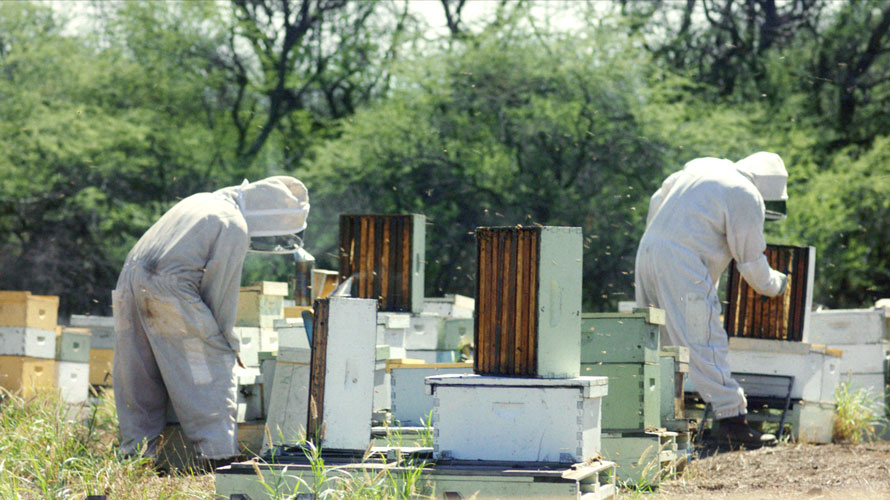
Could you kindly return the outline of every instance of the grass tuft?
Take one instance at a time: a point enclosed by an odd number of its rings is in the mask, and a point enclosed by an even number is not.
[[[839,384],[835,397],[836,411],[833,426],[833,438],[834,442],[857,443],[874,441],[877,437],[876,427],[886,427],[887,419],[883,412],[884,404],[884,394],[874,395],[863,389],[851,391],[849,380]]]

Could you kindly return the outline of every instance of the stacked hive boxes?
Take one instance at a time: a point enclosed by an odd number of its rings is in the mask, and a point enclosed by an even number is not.
[[[52,388],[56,385],[55,347],[59,297],[34,295],[26,291],[0,291],[0,386],[12,392],[20,392],[22,396],[29,397],[42,388]]]
[[[89,384],[95,386],[112,386],[112,369],[115,343],[114,322],[114,317],[78,315],[72,315],[70,319],[71,327],[88,329],[91,334],[89,356]]]
[[[659,327],[665,323],[664,310],[643,307],[628,313],[608,313],[584,314],[582,320],[581,374],[605,376],[609,378],[610,394],[603,401],[603,455],[618,464],[618,479],[638,483],[657,484],[662,475],[671,472],[677,457],[677,430],[688,434],[688,427],[683,429],[682,400],[676,393],[678,386],[674,380],[688,368],[688,350],[676,348],[661,352]],[[664,430],[669,424],[674,430]]]
[[[59,334],[56,338],[56,382],[62,399],[69,403],[82,403],[87,401],[89,394],[91,331],[84,328],[66,328],[60,328]]]
[[[279,348],[279,334],[275,327],[275,322],[284,319],[284,300],[288,293],[287,282],[264,282],[247,287],[242,287],[239,296],[235,333],[240,339],[240,358],[245,367],[236,369],[238,384],[238,423],[262,422],[266,416],[266,404],[264,378],[261,368],[261,358],[266,361],[277,355]]]
[[[887,362],[890,349],[886,325],[888,310],[883,308],[816,311],[811,314],[807,338],[809,342],[842,350],[843,354],[840,363],[840,381],[849,383],[850,391],[867,390],[873,403],[880,414],[885,413],[885,390],[887,379]]]
[[[600,451],[600,403],[607,390],[606,377],[579,377],[582,238],[580,228],[540,227],[507,227],[503,228],[477,228],[477,279],[474,375],[443,375],[428,377],[426,383],[433,398],[434,455],[440,462],[448,460],[507,461],[511,463],[560,463],[568,465],[596,458]]]

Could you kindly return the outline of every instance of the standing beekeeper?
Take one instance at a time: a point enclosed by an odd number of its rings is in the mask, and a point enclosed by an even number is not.
[[[167,402],[171,403],[186,438],[195,443],[198,453],[212,466],[237,456],[236,395],[235,365],[241,363],[238,354],[240,342],[233,332],[243,263],[249,249],[279,253],[295,252],[303,243],[298,234],[305,229],[309,208],[307,188],[297,178],[277,176],[208,193],[193,194],[177,203],[144,234],[129,253],[113,294],[116,339],[113,372],[113,383],[120,426],[122,451],[129,456],[141,452],[153,458],[156,454],[158,437],[165,425]]]
[[[785,202],[787,173],[782,159],[774,153],[760,152],[734,163],[725,159],[711,158],[695,159],[667,178],[650,200],[646,228],[635,259],[636,304],[661,308],[666,311],[666,330],[662,337],[665,344],[687,346],[690,352],[690,379],[704,400],[710,403],[719,422],[721,438],[740,444],[756,445],[774,442],[774,436],[760,433],[749,426],[746,419],[747,405],[743,390],[731,376],[727,360],[728,336],[720,321],[721,308],[717,293],[718,279],[733,258],[736,262],[739,272],[758,293],[771,297],[785,293],[788,276],[770,268],[764,253],[766,247],[763,226],[767,212],[765,201]],[[769,210],[772,219],[784,216]]]

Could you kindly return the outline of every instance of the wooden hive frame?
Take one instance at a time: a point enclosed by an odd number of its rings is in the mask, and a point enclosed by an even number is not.
[[[396,312],[420,312],[423,307],[425,216],[411,215],[340,215],[339,278],[341,282],[353,276],[352,297],[378,299],[379,311]]]
[[[727,305],[724,316],[724,326],[729,336],[792,341],[802,341],[812,301],[813,273],[815,262],[815,249],[811,247],[803,247],[779,245],[767,245],[766,254],[770,267],[783,272],[787,271],[789,278],[788,290],[781,296],[774,298],[768,298],[757,293],[747,283],[738,271],[734,261],[730,264],[727,288]]]
[[[536,332],[538,320],[537,310],[538,268],[541,229],[537,227],[481,228],[476,229],[477,249],[477,284],[476,297],[474,369],[476,373],[489,375],[534,376],[537,372]]]

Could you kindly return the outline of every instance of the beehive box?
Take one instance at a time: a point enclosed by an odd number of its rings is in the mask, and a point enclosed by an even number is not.
[[[55,296],[32,295],[29,291],[0,291],[0,327],[27,327],[41,330],[54,331],[57,325],[59,298]]]
[[[425,378],[431,376],[450,374],[472,374],[472,363],[430,363],[403,362],[406,360],[389,360],[386,364],[386,372],[390,373],[391,389],[391,419],[403,426],[419,426],[428,423],[434,405],[432,396],[426,393]]]
[[[733,373],[757,372],[755,373],[794,376],[791,399],[832,402],[840,379],[840,363],[842,352],[821,346],[799,342],[790,342],[779,340],[740,338],[730,338],[727,360]],[[784,393],[775,393],[775,397],[785,397]],[[687,390],[690,385],[687,381]]]
[[[27,327],[2,326],[0,330],[0,355],[19,356],[24,356],[38,358],[51,359],[55,358],[56,342],[56,336],[55,329],[49,330]]]
[[[387,345],[398,348],[405,348],[411,325],[411,315],[407,313],[395,313],[379,312],[377,320],[376,341],[377,345]]]
[[[475,230],[477,245],[477,272],[476,315],[474,331],[475,359],[475,372],[483,375],[555,378],[578,377],[580,366],[580,332],[582,257],[582,229],[575,227],[539,227],[480,227]]]
[[[258,354],[260,350],[260,328],[256,327],[234,327],[234,334],[240,339],[240,345],[239,356],[242,362],[247,366],[254,367],[259,365]]]
[[[56,361],[56,386],[58,389],[62,400],[68,403],[82,403],[87,401],[89,394],[89,363],[83,362],[61,361]]]
[[[264,439],[263,449],[267,450],[270,446],[285,445],[293,445],[300,442],[306,436],[306,426],[309,413],[310,349],[306,347],[288,347],[282,346],[276,361],[274,376],[266,419],[269,435]]]
[[[55,340],[55,360],[79,363],[89,363],[91,346],[91,334],[89,329],[81,328],[63,328]]]
[[[626,363],[582,364],[582,373],[586,376],[608,377],[609,395],[602,400],[602,428],[607,431],[624,432],[635,432],[661,427],[661,368],[659,363]]]
[[[340,216],[339,278],[341,282],[353,276],[352,297],[378,299],[380,311],[421,313],[423,307],[425,228],[426,218],[422,215],[344,215]]]
[[[670,431],[676,431],[684,434],[689,432],[689,423],[685,416],[684,385],[686,375],[689,370],[689,349],[681,346],[664,346],[662,350],[660,359],[661,409],[661,426]]]
[[[425,297],[424,300],[423,312],[435,314],[448,318],[455,318],[472,319],[476,301],[472,298],[456,294],[447,294],[443,297]]]
[[[577,463],[598,456],[600,449],[600,408],[602,399],[608,392],[607,378],[603,377],[581,377],[569,379],[545,379],[464,375],[443,375],[426,378],[426,383],[433,398],[434,455],[437,460],[479,460],[523,462]]]
[[[25,398],[33,396],[36,391],[43,389],[52,390],[56,383],[56,373],[55,360],[17,356],[0,356],[0,386],[12,392],[18,392]]]
[[[323,446],[329,450],[365,450],[370,440],[373,405],[373,376],[376,353],[376,300],[339,297],[331,297],[315,301],[309,387],[310,407],[316,410],[309,412],[306,427],[308,437],[318,445],[323,433]]]
[[[863,344],[877,343],[888,340],[886,310],[882,308],[872,308],[868,309],[846,309],[813,311],[810,315],[810,320],[805,337],[805,342],[832,346],[836,345]]]
[[[91,336],[91,349],[112,349],[115,347],[114,318],[107,316],[77,315],[72,315],[70,319],[70,326],[80,328],[86,328],[90,330]]]
[[[447,343],[444,337],[444,324],[445,318],[438,315],[426,313],[411,316],[411,324],[406,334],[404,346],[406,349],[429,350],[435,350],[440,348],[439,345]],[[456,345],[450,349],[458,349]],[[443,347],[440,349],[447,349],[447,347]]]
[[[313,269],[312,274],[312,285],[311,296],[313,301],[320,298],[326,298],[335,290],[339,283],[339,271],[317,269]]]
[[[669,477],[675,472],[678,459],[677,433],[668,431],[656,431],[652,432],[628,434],[606,433],[602,435],[602,454],[605,459],[616,463],[617,467],[616,471],[618,480],[635,487],[657,487],[663,479]]]
[[[658,363],[660,354],[660,327],[665,324],[665,314],[663,310],[654,308],[639,308],[630,313],[582,313],[581,328],[581,363]]]
[[[281,282],[273,282],[263,281],[247,287],[241,287],[239,294],[236,323],[237,326],[246,327],[272,328],[276,319],[284,318],[284,299],[287,295],[287,283]]]
[[[89,374],[90,385],[105,386],[113,386],[112,372],[114,353],[114,349],[91,349],[89,363],[90,367]]]
[[[778,245],[767,245],[765,253],[771,268],[788,273],[789,280],[787,292],[773,299],[758,294],[750,287],[737,270],[735,260],[730,264],[727,285],[727,305],[724,312],[724,327],[730,337],[737,337],[793,341],[803,341],[805,332],[807,332],[812,302],[815,262],[815,248]]]

